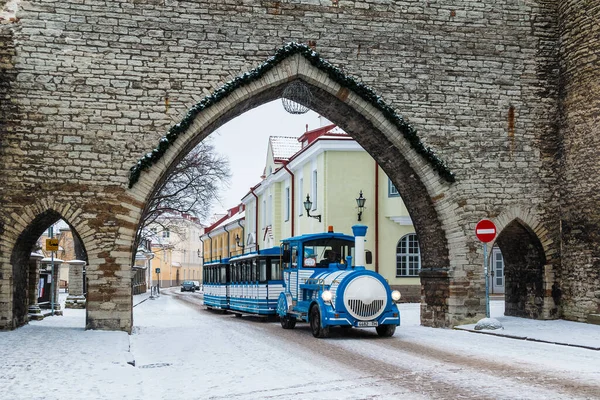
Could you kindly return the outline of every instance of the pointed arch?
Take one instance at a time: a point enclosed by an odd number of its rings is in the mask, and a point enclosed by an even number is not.
[[[504,261],[505,295],[505,315],[539,319],[557,318],[557,299],[553,299],[554,274],[552,270],[552,265],[548,262],[544,243],[536,232],[545,232],[536,220],[530,218],[528,213],[520,209],[506,212],[499,220],[501,225],[495,243],[500,248]],[[528,218],[533,227],[523,220]],[[514,218],[508,222],[507,214]],[[516,216],[515,212],[521,216]]]
[[[83,240],[75,224],[81,227],[81,221],[77,213],[70,211],[69,205],[61,204],[55,204],[51,201],[40,201],[34,205],[22,208],[20,215],[13,214],[15,225],[5,228],[5,239],[9,249],[11,270],[7,271],[12,277],[12,308],[13,312],[12,327],[14,328],[27,323],[28,301],[27,293],[30,276],[30,258],[37,240],[49,226],[62,219],[68,224],[72,231],[74,240],[81,248],[84,261],[88,261],[86,248]]]
[[[433,326],[451,326],[448,302],[450,259],[446,232],[453,229],[456,205],[450,202],[450,192],[455,176],[430,148],[423,145],[412,126],[405,121],[368,87],[344,75],[304,45],[293,44],[288,46],[261,66],[230,81],[190,109],[181,122],[172,127],[155,148],[139,160],[130,170],[129,194],[136,202],[147,206],[148,200],[181,159],[194,147],[222,125],[249,110],[282,97],[283,91],[290,82],[300,79],[310,88],[313,96],[312,108],[350,134],[377,162],[392,181],[401,195],[410,215],[421,244],[421,282],[427,293],[445,293],[445,296],[428,296],[426,302],[435,302],[435,312],[424,313],[423,324]]]

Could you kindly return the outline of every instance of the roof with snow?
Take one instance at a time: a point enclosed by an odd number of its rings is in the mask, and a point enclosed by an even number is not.
[[[287,160],[301,149],[301,144],[297,137],[275,136],[270,136],[269,139],[271,147],[273,153],[273,157],[274,161],[283,160]]]

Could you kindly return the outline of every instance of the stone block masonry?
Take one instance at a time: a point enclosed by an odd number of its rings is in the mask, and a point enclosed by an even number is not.
[[[387,172],[402,195],[417,229],[423,256],[422,298],[426,325],[447,326],[484,316],[484,283],[480,272],[483,256],[472,230],[479,219],[512,215],[503,226],[530,236],[536,247],[537,301],[557,303],[557,316],[580,320],[598,309],[599,269],[596,201],[598,190],[597,112],[598,58],[598,6],[574,0],[523,0],[339,1],[153,1],[39,0],[17,2],[16,20],[0,23],[0,235],[0,329],[14,329],[13,277],[27,276],[19,271],[35,240],[54,218],[63,218],[80,234],[88,259],[88,328],[130,330],[132,324],[130,275],[133,235],[145,201],[177,152],[168,150],[163,161],[144,172],[136,186],[128,190],[129,171],[194,104],[230,79],[257,67],[288,41],[311,44],[323,59],[372,88],[383,100],[415,127],[422,142],[433,149],[456,175],[456,183],[445,183],[378,110],[353,93],[339,97],[330,91],[339,85],[310,64],[297,61],[282,64],[269,81],[257,81],[202,114],[172,147],[181,151],[212,132],[226,120],[278,96],[302,64],[300,76],[311,81],[319,111],[353,135]],[[516,266],[528,261],[524,255],[515,259]]]

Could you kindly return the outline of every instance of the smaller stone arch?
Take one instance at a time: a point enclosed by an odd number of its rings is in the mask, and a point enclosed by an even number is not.
[[[76,243],[77,255],[87,262],[87,252],[83,241],[78,231],[71,221],[60,212],[53,208],[46,209],[40,212],[39,208],[44,206],[39,204],[23,208],[21,216],[15,225],[7,229],[7,242],[12,244],[12,250],[10,254],[10,264],[12,268],[9,273],[12,278],[12,285],[3,285],[2,289],[7,288],[11,294],[12,314],[10,328],[14,329],[27,323],[28,304],[29,300],[28,294],[29,280],[32,275],[30,268],[34,268],[30,262],[31,254],[37,240],[49,226],[62,219],[68,224],[72,231],[74,240]],[[61,211],[68,211],[69,207],[61,206]],[[35,215],[28,223],[25,218]],[[71,217],[75,216],[70,213],[65,213]]]
[[[544,245],[550,241],[545,236],[547,232],[531,214],[518,209],[499,217],[497,221],[499,234],[494,242],[500,249],[504,258],[505,288],[505,315],[537,319],[548,319],[557,317],[557,309],[553,293],[554,276],[553,269],[547,258],[548,248]]]

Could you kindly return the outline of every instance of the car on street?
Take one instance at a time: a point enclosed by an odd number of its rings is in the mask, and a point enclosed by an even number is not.
[[[200,282],[198,281],[191,281],[194,283],[195,289],[196,290],[198,290],[199,292],[200,288]]]
[[[196,289],[193,281],[184,281],[181,286],[181,292],[189,291],[191,292],[195,292]]]

